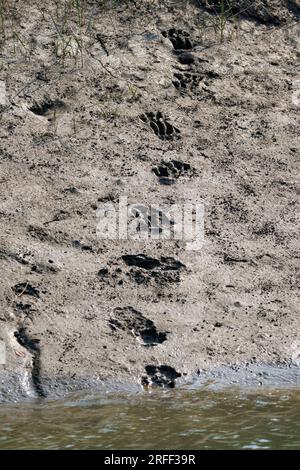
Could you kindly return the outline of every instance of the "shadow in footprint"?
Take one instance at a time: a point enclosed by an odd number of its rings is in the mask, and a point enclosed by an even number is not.
[[[48,118],[48,121],[52,119],[57,115],[64,113],[66,110],[66,106],[64,102],[59,100],[49,100],[47,99],[40,103],[36,103],[31,107],[29,109],[30,111],[39,116],[42,116]]]
[[[176,371],[173,367],[166,365],[157,366],[153,365],[147,365],[145,368],[147,376],[142,377],[142,385],[146,386],[153,385],[160,387],[174,388],[177,378],[181,377],[182,374]]]
[[[129,333],[142,340],[144,346],[148,347],[160,344],[167,340],[167,336],[168,332],[158,331],[153,321],[147,318],[140,312],[130,306],[127,307],[115,309],[114,317],[109,320],[109,325],[113,332],[115,333],[121,330]]]
[[[162,31],[162,35],[170,40],[175,50],[191,50],[193,47],[192,41],[191,41],[189,33],[180,29],[179,29],[172,28],[167,31]]]
[[[136,284],[140,285],[142,284],[147,285],[153,282],[159,285],[165,286],[172,283],[179,283],[180,281],[181,270],[185,268],[185,265],[178,260],[171,257],[162,257],[159,259],[152,258],[142,254],[138,254],[136,255],[123,255],[122,258],[125,263],[131,268],[127,274]]]
[[[181,176],[187,176],[191,177],[195,174],[195,170],[191,166],[190,164],[180,161],[176,160],[172,160],[168,162],[163,161],[158,165],[152,169],[153,172],[159,179],[160,184],[168,185],[170,184],[174,184],[176,179],[177,179]]]
[[[162,257],[159,259],[153,258],[143,254],[139,254],[135,255],[123,255],[122,258],[125,263],[129,266],[133,266],[145,269],[146,270],[152,270],[156,269],[167,270],[178,270],[184,267],[184,264],[177,260],[171,257]]]
[[[200,75],[195,73],[185,72],[176,72],[175,74],[174,72],[174,77],[172,82],[175,87],[176,88],[182,92],[190,91],[195,92],[200,82],[204,79],[204,75]]]
[[[162,140],[174,140],[180,138],[180,131],[169,122],[166,116],[165,116],[160,112],[149,112],[140,116],[141,120],[149,125],[156,135]]]
[[[12,289],[15,293],[17,296],[26,295],[38,298],[40,297],[39,292],[39,290],[27,282],[23,282],[25,283],[19,283],[12,287]]]

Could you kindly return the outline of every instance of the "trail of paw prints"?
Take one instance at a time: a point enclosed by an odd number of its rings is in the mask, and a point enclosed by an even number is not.
[[[182,93],[186,93],[191,92],[196,95],[199,90],[200,82],[206,81],[207,83],[220,75],[213,71],[212,67],[206,59],[198,57],[194,54],[192,52],[196,44],[194,40],[191,37],[189,33],[181,29],[172,28],[161,33],[164,37],[169,39],[172,44],[174,53],[180,66],[187,66],[188,68],[183,69],[179,67],[174,73],[172,82],[175,88]],[[206,67],[205,63],[209,64]]]
[[[180,138],[180,130],[171,124],[166,116],[159,111],[157,112],[149,112],[142,115],[140,117],[143,122],[147,123],[156,135],[162,140],[176,140]]]

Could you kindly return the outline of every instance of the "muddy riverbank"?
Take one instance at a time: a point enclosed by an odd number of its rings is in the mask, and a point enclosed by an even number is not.
[[[118,394],[132,396],[136,395],[142,396],[157,389],[155,381],[150,387],[143,386],[138,380],[134,380],[130,377],[123,380],[115,380],[101,379],[90,374],[82,377],[60,376],[44,377],[41,382],[42,394],[37,392],[35,385],[28,373],[21,370],[17,373],[0,372],[0,403],[13,403],[24,402],[45,403],[45,407],[50,400],[56,400],[64,398],[72,399],[72,393],[94,393],[95,397],[107,394],[117,399]],[[167,384],[159,384],[164,389],[177,388],[188,391],[197,391],[226,392],[231,389],[239,393],[252,393],[259,390],[263,393],[276,390],[287,390],[300,389],[300,367],[293,365],[283,365],[253,364],[247,364],[215,366],[211,369],[202,369],[191,375],[178,378],[173,382],[168,378]]]
[[[7,353],[0,363],[0,401],[60,396],[65,393],[109,383],[172,387],[184,380],[225,367],[248,372],[254,365],[257,383],[266,381],[256,364],[269,364],[293,370],[294,383],[299,383],[300,327],[297,277],[299,264],[297,214],[299,199],[296,178],[299,155],[299,2],[269,1],[238,3],[238,10],[205,8],[205,2],[114,2],[85,2],[81,10],[39,6],[36,2],[16,1],[4,18],[6,26],[1,38],[0,209],[0,339]],[[112,239],[99,236],[99,212],[107,203],[116,208],[124,196],[130,204],[151,206],[195,204],[204,208],[204,246],[192,251],[185,240]]]

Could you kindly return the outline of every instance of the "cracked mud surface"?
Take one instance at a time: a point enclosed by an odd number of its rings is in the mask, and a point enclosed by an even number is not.
[[[5,81],[9,103],[0,107],[0,198],[0,339],[6,343],[7,363],[0,366],[0,401],[49,396],[98,385],[106,381],[170,387],[195,374],[236,364],[275,364],[300,366],[299,303],[297,297],[299,259],[297,217],[299,198],[296,177],[299,158],[299,118],[298,87],[299,38],[295,29],[299,2],[263,1],[264,8],[253,8],[240,19],[238,35],[230,21],[223,44],[211,26],[203,35],[202,24],[215,13],[189,4],[185,10],[161,2],[145,12],[124,2],[112,10],[95,10],[92,30],[83,33],[84,52],[74,60],[74,44],[63,61],[53,57],[54,44],[60,40],[54,27],[43,22],[41,12],[29,1],[24,12],[22,38],[32,38],[30,62],[19,44],[12,58],[13,41],[9,36],[1,51],[0,81]],[[149,203],[157,207],[157,218],[162,218],[159,207],[166,204],[203,203],[205,208],[205,244],[199,252],[188,251],[184,240],[118,241],[97,238],[97,209],[103,204],[117,204],[123,195],[136,207],[133,217]],[[148,214],[144,214],[141,230],[149,225]]]

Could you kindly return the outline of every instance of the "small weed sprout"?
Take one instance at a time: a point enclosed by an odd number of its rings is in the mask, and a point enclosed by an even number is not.
[[[6,33],[6,0],[0,0],[0,30],[2,38],[1,37],[1,42],[5,39]]]
[[[128,92],[130,101],[136,101],[138,99],[139,95],[138,93],[139,91],[137,87],[130,83],[128,85]]]
[[[211,15],[204,14],[201,20],[201,38],[205,37],[207,30],[212,27],[216,35],[219,39],[222,44],[226,38],[226,33],[228,33],[227,38],[232,41],[234,37],[239,38],[239,18],[240,14],[237,10],[235,0],[222,0],[214,1],[213,4],[210,4],[209,0],[207,0],[206,5],[212,13]]]
[[[225,0],[220,0],[220,13],[217,20],[217,29],[219,30],[220,34],[220,39],[222,43],[224,40],[224,35],[227,22],[227,18],[225,8]]]

